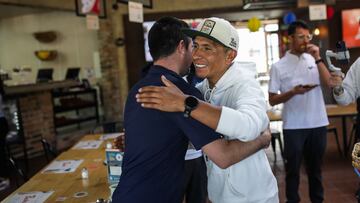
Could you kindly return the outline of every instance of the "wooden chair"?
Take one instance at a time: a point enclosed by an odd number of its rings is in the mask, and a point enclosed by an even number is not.
[[[335,126],[331,125],[330,125],[328,126],[327,127],[327,133],[333,133],[336,141],[339,154],[341,155],[343,154],[341,149],[338,136],[337,129]]]
[[[357,117],[356,115],[353,119],[353,126],[351,132],[351,134],[348,145],[348,149],[350,149],[350,152],[356,142],[359,142],[360,138],[360,97],[358,98],[357,99]]]
[[[10,165],[14,170],[16,172],[17,176],[20,176],[21,177],[23,182],[26,182],[28,180],[27,176],[14,160],[14,158],[10,156],[8,156],[8,161]],[[15,177],[15,181],[18,188],[20,185],[18,179],[18,177]]]
[[[91,132],[92,134],[103,133],[111,133],[122,132],[123,130],[123,122],[119,121],[111,121],[109,122],[104,122],[94,128]]]
[[[45,138],[42,138],[41,141],[42,144],[45,157],[48,163],[51,161],[50,156],[52,156],[54,158],[58,155],[57,150],[52,147],[47,141]]]
[[[110,133],[121,132],[123,127],[123,123],[120,121],[113,121],[111,122],[106,122],[102,124],[103,133]]]

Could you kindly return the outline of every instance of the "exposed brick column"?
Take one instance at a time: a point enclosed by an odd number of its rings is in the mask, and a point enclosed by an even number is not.
[[[53,110],[52,97],[50,91],[45,92],[41,92],[30,95],[24,96],[19,98],[18,105],[18,112],[21,112],[21,116],[24,136],[26,141],[28,157],[32,157],[43,153],[42,145],[40,140],[43,136],[46,140],[51,143],[55,143],[56,138],[55,137],[54,125],[53,116]]]
[[[104,20],[101,20],[100,24],[99,39],[100,46],[99,46],[101,70],[102,72],[102,77],[100,81],[100,85],[102,90],[103,106],[105,120],[111,121],[118,120],[122,120],[122,115],[124,103],[124,99],[122,96],[122,92],[127,91],[127,87],[122,89],[120,81],[127,81],[126,75],[120,74],[119,62],[118,57],[118,48],[115,44],[114,29],[114,24],[117,24],[112,22],[112,18]]]

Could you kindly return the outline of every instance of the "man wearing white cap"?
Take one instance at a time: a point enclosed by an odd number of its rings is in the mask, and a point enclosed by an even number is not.
[[[151,86],[143,87],[137,96],[139,102],[146,108],[153,108],[165,111],[177,112],[181,111],[195,119],[214,129],[225,136],[229,140],[237,139],[243,141],[249,141],[255,139],[261,132],[267,128],[269,122],[266,112],[266,101],[257,81],[244,72],[244,64],[234,62],[239,44],[239,39],[236,29],[226,20],[212,17],[204,20],[197,26],[196,30],[184,29],[183,32],[194,39],[193,56],[197,76],[206,79],[197,87],[211,105],[201,101],[195,108],[189,108],[186,102],[187,95],[183,94],[176,86],[166,79],[161,79],[167,87],[157,87]],[[277,183],[270,167],[264,150],[260,150],[246,159],[226,169],[219,168],[212,162],[208,161],[208,190],[210,200],[214,203],[249,203],[253,202],[262,203],[278,202],[278,194]]]

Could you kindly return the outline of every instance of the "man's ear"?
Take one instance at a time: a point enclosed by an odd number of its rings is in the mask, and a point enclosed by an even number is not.
[[[226,58],[226,62],[227,64],[231,64],[236,57],[237,55],[237,51],[236,51],[232,49],[228,51],[227,50]]]
[[[287,42],[292,43],[293,39],[292,36],[287,36]]]
[[[178,52],[182,54],[184,54],[186,51],[186,46],[184,40],[181,40],[178,45],[177,48]]]

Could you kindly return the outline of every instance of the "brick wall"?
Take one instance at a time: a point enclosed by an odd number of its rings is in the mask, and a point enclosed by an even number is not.
[[[24,96],[19,98],[18,103],[18,112],[21,112],[22,123],[24,131],[24,135],[26,142],[28,154],[29,157],[33,157],[38,155],[43,154],[43,149],[40,141],[42,137],[48,140],[49,143],[55,143],[55,137],[53,117],[53,110],[51,92],[41,92],[32,95]],[[14,148],[12,152],[14,155],[16,157],[22,154],[22,146],[17,147],[19,148]]]
[[[123,99],[121,96],[122,90],[120,86],[120,81],[127,78],[120,77],[120,70],[118,64],[118,51],[114,42],[114,38],[112,23],[111,18],[106,20],[101,20],[100,27],[99,35],[100,53],[102,77],[100,83],[102,94],[103,107],[104,113],[104,119],[108,121],[122,120],[123,104]]]

